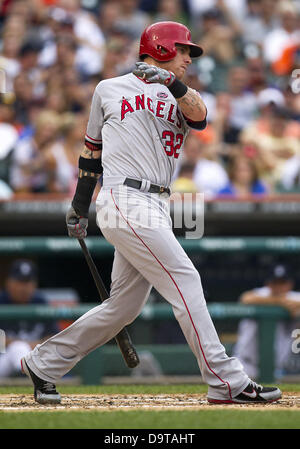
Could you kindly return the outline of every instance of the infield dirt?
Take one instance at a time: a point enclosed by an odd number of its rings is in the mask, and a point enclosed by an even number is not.
[[[55,405],[40,405],[35,402],[32,395],[28,394],[4,394],[0,395],[0,411],[20,411],[79,410],[84,410],[97,409],[102,411],[119,410],[150,409],[172,410],[187,409],[191,410],[216,409],[220,409],[220,407],[245,409],[249,410],[250,408],[269,410],[296,409],[300,410],[300,392],[285,392],[281,400],[271,404],[267,404],[263,405],[259,404],[244,404],[212,405],[208,404],[205,394],[158,394],[154,395],[146,394],[69,394],[63,395],[61,404]]]

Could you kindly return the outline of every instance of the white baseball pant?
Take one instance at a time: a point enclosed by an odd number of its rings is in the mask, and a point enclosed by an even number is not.
[[[140,313],[149,295],[152,286],[171,304],[175,315],[190,347],[197,359],[203,379],[209,385],[208,396],[215,399],[229,399],[239,394],[249,384],[249,379],[238,359],[226,355],[225,350],[220,342],[206,305],[199,274],[177,240],[172,230],[172,225],[167,205],[167,200],[158,194],[143,193],[134,189],[121,186],[110,188],[102,188],[97,199],[97,223],[106,239],[114,245],[115,249],[110,297],[100,305],[92,309],[67,328],[37,347],[26,356],[26,361],[31,369],[40,377],[54,383],[65,374],[80,360],[91,351],[109,341],[126,325],[132,322]]]

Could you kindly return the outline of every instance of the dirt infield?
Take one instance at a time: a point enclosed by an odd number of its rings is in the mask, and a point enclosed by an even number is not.
[[[146,394],[128,395],[124,394],[120,395],[114,394],[75,394],[63,395],[61,404],[57,405],[40,405],[35,402],[32,395],[4,394],[0,396],[0,411],[16,411],[83,410],[95,410],[108,411],[118,409],[118,410],[149,409],[149,410],[160,409],[177,410],[181,409],[198,410],[218,408],[223,407],[219,405],[209,405],[206,399],[206,395],[192,394],[160,394],[154,395]],[[234,405],[225,405],[226,408],[252,409],[275,410],[300,409],[300,393],[290,392],[284,394],[281,400],[273,404],[259,405],[261,404]]]

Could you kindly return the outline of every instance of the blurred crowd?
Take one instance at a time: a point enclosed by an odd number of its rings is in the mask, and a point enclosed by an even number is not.
[[[137,58],[140,35],[147,25],[155,21],[172,20],[186,24],[192,31],[192,38],[204,48],[204,55],[189,67],[185,82],[200,93],[208,106],[208,127],[202,132],[191,131],[185,143],[183,155],[174,178],[173,190],[181,192],[204,192],[208,197],[262,195],[300,191],[300,0],[1,0],[0,9],[0,198],[8,198],[19,193],[60,193],[73,196],[77,178],[77,161],[82,148],[92,95],[95,87],[100,80],[131,72]]]

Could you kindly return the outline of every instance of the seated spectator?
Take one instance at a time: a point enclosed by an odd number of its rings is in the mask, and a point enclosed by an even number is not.
[[[106,2],[101,2],[100,6],[99,15],[99,19],[98,21],[100,25],[101,30],[103,34],[106,39],[113,34],[115,28],[115,24],[120,14],[120,3],[116,1],[104,1]]]
[[[30,126],[30,122],[31,122],[29,110],[33,102],[33,84],[26,73],[20,73],[15,77],[13,87],[13,91],[15,96],[15,100],[13,104],[16,116],[16,120],[25,126]]]
[[[270,87],[269,81],[268,80],[266,64],[261,56],[251,57],[247,58],[246,62],[246,66],[248,73],[248,83],[247,90],[253,93],[257,96],[260,92]]]
[[[294,129],[290,129],[290,131],[290,135],[293,135],[299,139],[300,139],[300,95],[296,95],[292,88],[293,84],[294,83],[299,86],[300,78],[298,74],[298,78],[293,78],[290,84],[289,83],[283,91],[283,93],[285,100],[285,104],[290,114],[291,118],[290,128],[291,128],[292,124]]]
[[[215,95],[207,90],[202,78],[201,73],[196,65],[192,64],[188,66],[184,77],[184,81],[190,88],[194,89],[199,92],[207,108],[207,122],[209,123],[213,121],[215,113],[216,105],[216,100]]]
[[[6,87],[7,91],[12,91],[13,81],[20,71],[20,62],[18,61],[19,51],[21,47],[25,32],[25,24],[24,20],[20,17],[13,16],[15,17],[10,16],[6,21],[2,31],[2,38],[0,56],[0,69],[4,70],[6,75]]]
[[[14,193],[12,189],[11,189],[7,183],[5,183],[0,177],[0,200],[8,200],[12,198]]]
[[[280,178],[278,183],[275,186],[277,192],[282,193],[300,193],[300,154],[287,160],[284,164],[282,168],[281,178]]]
[[[256,129],[251,124],[244,132],[241,136],[241,142],[253,145],[256,149],[256,161],[261,179],[273,188],[277,182],[281,179],[283,166],[288,159],[300,154],[300,144],[298,139],[287,134],[289,122],[289,115],[285,108],[274,107],[270,109],[267,121],[268,127],[263,131],[256,126]]]
[[[256,95],[252,92],[248,91],[249,83],[249,75],[247,69],[241,66],[230,69],[228,76],[228,92],[218,92],[216,96],[216,104],[212,124],[216,133],[219,142],[228,147],[226,152],[231,153],[231,148],[239,143],[240,135],[243,131],[255,118],[257,110],[257,102]]]
[[[229,177],[229,181],[225,187],[219,190],[219,195],[229,195],[238,198],[248,197],[250,195],[259,195],[268,193],[268,190],[264,183],[259,180],[255,161],[241,154],[231,157],[227,169]]]
[[[0,178],[2,182],[2,192],[4,193],[7,189],[3,190],[5,184],[9,183],[9,174],[11,163],[12,158],[13,150],[19,137],[17,125],[15,122],[15,115],[14,110],[12,105],[7,102],[5,94],[0,97]]]
[[[188,0],[187,3],[188,3],[192,18],[196,16],[201,15],[205,12],[213,8],[216,8],[225,3],[225,4],[230,11],[236,18],[243,19],[245,16],[247,11],[247,7],[244,0],[204,0],[206,1],[200,0]]]
[[[0,377],[6,377],[21,373],[20,359],[28,353],[35,346],[58,332],[56,324],[52,321],[39,321],[19,319],[17,320],[0,320],[0,328],[5,331],[6,341],[6,349],[5,353],[0,354]],[[1,306],[14,305],[46,305],[46,301],[37,291],[37,267],[31,260],[17,260],[11,265],[4,289],[0,294],[0,315],[1,313]]]
[[[153,22],[164,21],[172,21],[187,24],[186,21],[187,18],[184,13],[182,9],[182,2],[179,0],[160,0],[158,3],[158,9],[156,13],[153,18]]]
[[[57,137],[60,125],[60,120],[58,115],[51,111],[44,110],[36,119],[35,124],[34,134],[19,140],[14,150],[10,175],[10,184],[15,192],[49,192],[49,184],[53,175],[53,168],[48,166],[48,162],[45,156],[46,150]]]
[[[217,8],[213,8],[204,12],[201,17],[201,25],[197,28],[201,30],[201,36],[199,36],[198,44],[205,49],[205,54],[212,57],[217,63],[226,65],[230,64],[237,59],[236,38],[238,34],[237,25],[234,21],[233,16],[231,16],[231,24],[223,20],[222,12]]]
[[[123,75],[126,71],[131,50],[127,37],[123,34],[119,34],[111,37],[107,39],[105,47],[103,68],[101,72],[101,78],[106,79],[118,76]],[[132,61],[129,63],[132,64]]]
[[[227,174],[221,163],[216,160],[209,160],[210,145],[204,143],[201,137],[201,132],[199,132],[192,130],[187,137],[185,141],[183,156],[174,177],[174,182],[178,175],[181,165],[187,163],[194,165],[195,169],[194,171],[193,180],[196,185],[199,192],[203,193],[208,197],[213,197],[222,188],[227,184],[228,180]]]
[[[128,33],[134,39],[138,39],[144,30],[150,23],[150,17],[146,12],[139,10],[139,0],[119,0],[120,8],[120,12],[118,17],[115,23],[115,27],[120,31]]]
[[[239,133],[255,118],[257,110],[257,102],[255,94],[248,91],[250,77],[247,69],[242,66],[236,66],[229,70],[227,82],[228,84],[228,91],[230,98],[230,108],[228,120],[228,126],[231,133],[231,137],[234,141],[234,135],[238,140]]]
[[[31,94],[34,99],[44,98],[43,97],[45,94],[45,89],[43,69],[38,66],[38,60],[39,52],[41,51],[42,45],[40,41],[34,41],[25,41],[22,45],[20,49],[18,59],[20,63],[20,69],[19,74],[22,74],[23,76],[27,76],[31,84]]]
[[[55,44],[55,38],[53,41],[53,35],[57,37],[60,35],[69,36],[76,44],[74,50],[76,54],[76,65],[82,76],[90,76],[100,72],[102,65],[102,53],[104,42],[104,36],[93,15],[89,12],[81,8],[79,0],[61,0],[58,6],[49,9],[48,20],[47,22],[49,38],[45,45],[43,53],[40,60],[43,65],[52,65],[55,59],[58,48]]]
[[[53,145],[49,146],[45,152],[45,157],[47,161],[47,164],[53,172],[52,179],[49,186],[49,190],[52,192],[65,193],[72,195],[75,193],[78,176],[78,160],[82,150],[87,121],[87,117],[85,115],[65,114],[67,115],[61,116],[62,122],[61,126],[62,138],[56,141]]]
[[[299,328],[300,300],[300,293],[293,290],[294,283],[293,278],[285,265],[278,264],[272,268],[270,274],[267,278],[264,286],[243,293],[240,298],[240,303],[248,305],[280,306],[287,309],[290,313],[292,319],[282,321],[277,324],[276,333],[274,344],[275,358],[275,370],[274,375],[278,378],[285,374],[299,374],[300,370],[300,363],[299,355],[295,356],[292,352],[292,329]],[[256,320],[248,319],[242,319],[239,324],[237,342],[234,351],[234,356],[238,357],[244,367],[245,371],[253,380],[259,377],[258,366],[258,325]]]
[[[277,14],[274,0],[247,0],[248,11],[245,17],[242,22],[243,29],[242,33],[242,37],[243,43],[246,46],[250,44],[256,44],[260,49],[267,35],[271,32],[278,27],[278,18]]]
[[[171,188],[172,192],[187,193],[196,193],[198,190],[197,186],[193,179],[194,175],[195,167],[195,165],[191,163],[184,163],[180,168],[177,179],[173,183]]]
[[[264,59],[268,63],[272,70],[279,75],[283,74],[281,71],[277,72],[276,65],[281,60],[283,53],[286,49],[295,45],[299,45],[300,41],[299,20],[299,13],[296,6],[292,1],[285,0],[278,2],[278,11],[280,23],[278,27],[268,33],[264,41],[263,52]]]
[[[292,99],[288,93],[284,94],[280,89],[269,87],[260,91],[257,96],[258,111],[258,115],[254,121],[249,123],[247,127],[243,131],[240,136],[241,140],[243,141],[253,136],[255,137],[262,134],[269,134],[274,108],[282,109],[285,108],[288,114],[288,119],[284,128],[284,135],[287,137],[292,137],[300,139],[300,124],[297,120],[296,100],[297,96],[292,92]]]

